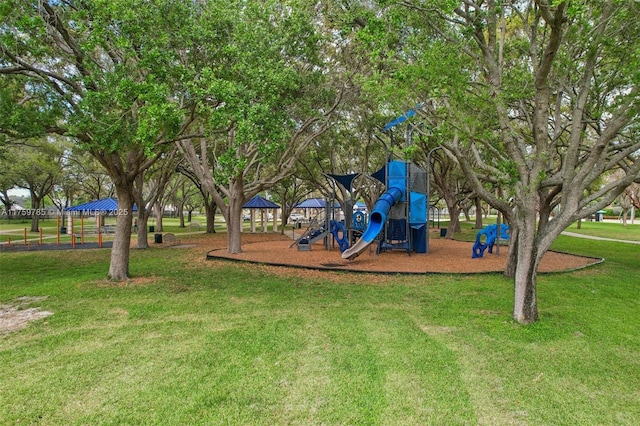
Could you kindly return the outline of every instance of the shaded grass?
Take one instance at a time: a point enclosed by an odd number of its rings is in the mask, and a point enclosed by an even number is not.
[[[470,424],[637,424],[640,419],[640,338],[635,330],[640,311],[638,294],[637,247],[560,237],[553,248],[607,258],[606,263],[584,271],[539,276],[540,323],[524,327],[511,321],[512,282],[497,275],[390,277],[385,284],[368,284],[361,276],[345,274],[347,283],[336,284],[322,278],[305,280],[273,275],[243,264],[193,261],[205,255],[195,250],[156,249],[132,251],[131,270],[136,278],[127,285],[114,285],[104,280],[109,260],[109,251],[75,251],[71,263],[68,252],[0,254],[0,303],[7,303],[19,296],[49,296],[38,304],[55,315],[0,339],[0,417],[3,423],[76,424]]]

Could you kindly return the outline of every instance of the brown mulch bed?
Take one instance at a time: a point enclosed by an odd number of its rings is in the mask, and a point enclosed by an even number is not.
[[[473,273],[503,272],[506,264],[508,247],[501,245],[498,256],[495,249],[493,254],[486,252],[482,258],[471,259],[473,243],[440,238],[434,229],[429,238],[429,254],[417,254],[399,250],[375,254],[375,244],[353,261],[343,259],[337,246],[327,251],[322,243],[313,244],[311,251],[299,251],[293,242],[290,230],[286,236],[276,233],[257,234],[242,234],[242,253],[230,254],[226,253],[226,239],[215,236],[198,240],[198,247],[211,243],[210,250],[207,254],[207,259],[227,259],[281,266],[301,267],[322,270],[333,270],[384,273]],[[546,253],[539,268],[539,272],[552,272],[574,270],[601,262],[601,259],[592,258],[550,251]]]

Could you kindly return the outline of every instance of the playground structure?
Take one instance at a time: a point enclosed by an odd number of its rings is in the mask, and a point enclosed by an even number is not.
[[[311,246],[321,240],[325,239],[325,247],[328,242],[327,238],[329,231],[326,221],[320,224],[317,219],[312,219],[301,237],[300,237],[292,244],[297,244],[297,246],[299,251],[311,251]]]
[[[488,225],[482,229],[476,234],[476,238],[472,250],[472,258],[482,258],[486,250],[488,249],[489,253],[493,254],[493,247],[498,243],[500,239],[505,240],[510,240],[509,225],[502,223],[498,228],[497,224]],[[484,237],[484,244],[482,241],[482,237]]]
[[[303,207],[306,208],[311,208],[320,210],[314,217],[310,219],[307,227],[302,234],[292,245],[297,245],[299,251],[310,251],[312,245],[323,239],[326,250],[330,249],[329,235],[332,235],[342,251],[344,248],[348,247],[348,231],[342,221],[336,220],[335,207],[335,203],[319,199],[313,199],[314,207]]]
[[[351,226],[346,226],[343,221],[335,219],[335,214],[327,209],[324,213],[324,220],[320,221],[317,217],[310,220],[307,228],[303,233],[293,244],[297,244],[299,251],[310,251],[312,245],[323,239],[326,239],[330,233],[338,245],[341,252],[346,250],[354,239],[361,236],[367,222],[367,215],[361,211],[357,211],[353,213]],[[324,244],[329,245],[328,240]]]
[[[387,190],[378,198],[369,217],[369,222],[358,241],[350,247],[342,252],[342,258],[352,260],[356,258],[374,242],[378,241],[378,252],[399,249],[406,250],[407,252],[426,253],[427,213],[426,173],[413,163],[396,160],[387,162],[384,168],[372,175],[385,184]]]
[[[353,196],[346,204],[344,223],[336,221],[333,209],[326,211],[324,225],[308,235],[303,236],[297,243],[299,250],[311,250],[309,245],[325,237],[325,245],[328,249],[327,236],[331,232],[340,248],[343,259],[353,260],[366,250],[373,242],[377,242],[377,253],[401,248],[407,252],[428,253],[428,173],[412,162],[391,159],[388,147],[379,137],[387,152],[385,165],[370,176],[385,185],[386,190],[376,201],[367,221],[362,212],[353,212]],[[344,187],[349,194],[353,194],[352,182],[360,173],[347,175],[325,175]],[[391,129],[416,115],[413,109],[385,125],[383,131],[388,133],[393,144]],[[408,126],[405,136],[407,145],[411,144],[412,127]]]
[[[368,220],[365,214],[360,211],[353,212],[350,219],[345,219],[346,223],[336,220],[334,203],[325,203],[324,222],[312,220],[304,233],[296,242],[299,251],[310,251],[313,244],[323,239],[328,250],[328,236],[332,235],[337,243],[344,259],[354,260],[374,242],[377,242],[377,252],[401,249],[408,252],[426,253],[427,217],[426,172],[411,162],[393,160],[371,176],[383,182],[387,189],[377,200]],[[337,181],[342,184],[347,181],[350,189],[352,178],[349,180]]]

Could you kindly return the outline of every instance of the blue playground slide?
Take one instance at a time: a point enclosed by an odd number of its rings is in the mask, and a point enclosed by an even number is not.
[[[391,187],[388,191],[383,194],[376,202],[370,216],[368,225],[362,236],[353,246],[342,252],[342,258],[352,260],[359,256],[375,239],[384,228],[388,213],[393,205],[401,199],[403,191],[399,188],[395,187]]]

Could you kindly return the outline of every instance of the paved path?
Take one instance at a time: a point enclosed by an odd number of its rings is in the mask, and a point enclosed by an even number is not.
[[[567,236],[597,240],[603,241],[616,242],[632,244],[640,244],[640,241],[621,240],[617,239],[606,238],[602,237],[592,236],[576,233],[567,231],[563,231],[562,234]]]

